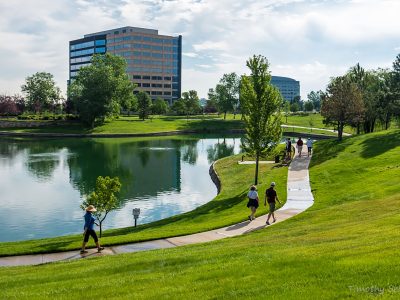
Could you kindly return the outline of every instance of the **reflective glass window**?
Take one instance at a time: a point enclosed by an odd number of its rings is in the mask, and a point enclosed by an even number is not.
[[[106,51],[105,47],[99,47],[101,48],[96,48],[96,53],[105,53]]]
[[[95,43],[96,46],[104,46],[106,43],[106,41],[104,40],[96,40]]]

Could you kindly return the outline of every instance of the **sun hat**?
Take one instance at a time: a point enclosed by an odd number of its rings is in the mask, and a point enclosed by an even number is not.
[[[276,185],[275,182],[271,182],[271,186],[275,186]]]
[[[96,212],[97,211],[95,207],[93,205],[89,205],[86,209],[87,212]]]

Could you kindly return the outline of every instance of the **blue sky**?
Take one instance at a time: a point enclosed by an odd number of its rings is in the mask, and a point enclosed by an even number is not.
[[[201,97],[206,97],[208,88],[213,87],[224,73],[233,72],[240,74],[248,73],[244,62],[254,54],[262,54],[269,59],[272,75],[288,76],[300,81],[303,99],[312,90],[325,89],[330,77],[340,75],[358,62],[365,68],[391,67],[396,55],[400,53],[400,0],[394,0],[254,0],[160,0],[156,1],[146,0],[15,0],[11,1],[1,0],[0,6],[0,93],[20,93],[20,86],[26,77],[38,71],[44,71],[52,73],[61,89],[65,92],[68,75],[68,41],[81,37],[85,34],[123,26],[134,26],[158,29],[160,34],[173,35],[183,34],[183,90],[196,89]]]

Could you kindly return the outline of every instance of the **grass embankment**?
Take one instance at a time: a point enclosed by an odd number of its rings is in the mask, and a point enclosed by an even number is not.
[[[71,123],[70,125],[50,126],[34,128],[1,128],[0,131],[6,131],[30,133],[63,133],[86,134],[145,134],[159,132],[182,131],[211,132],[223,132],[233,130],[239,130],[244,128],[243,122],[240,115],[236,115],[235,120],[232,114],[228,114],[225,121],[222,115],[218,116],[217,115],[193,116],[189,118],[177,116],[154,116],[150,119],[143,121],[136,116],[126,117],[121,117],[112,121],[108,121],[104,124],[93,129],[84,128],[80,123]],[[289,116],[287,124],[285,116],[282,120],[283,124],[310,127],[308,122],[310,117],[306,116]],[[315,130],[296,128],[289,128],[284,131],[296,132],[300,133],[303,132],[330,135],[336,134],[322,130]],[[319,114],[315,114],[312,118],[316,120],[313,127],[331,129],[322,124],[322,118]]]
[[[219,160],[216,164],[216,169],[222,180],[222,189],[220,194],[210,202],[190,212],[155,222],[138,226],[137,228],[132,227],[110,230],[103,232],[102,244],[106,246],[168,237],[188,234],[205,231],[233,224],[245,220],[248,214],[246,194],[254,178],[255,165],[238,165],[237,162],[240,158],[240,154],[232,157]],[[0,256],[63,251],[76,249],[80,248],[82,240],[82,235],[74,235],[45,239],[15,242],[0,243]],[[275,165],[260,165],[260,174],[261,178],[259,187],[260,191],[265,190],[268,182],[277,181],[277,190],[282,199],[286,199],[287,167],[274,168]],[[264,206],[258,213],[266,213]]]
[[[204,244],[87,260],[28,267],[0,269],[0,292],[3,298],[34,299],[52,298],[63,299],[91,298],[140,299],[180,298],[185,299],[241,299],[248,297],[255,299],[341,299],[346,298],[373,299],[377,297],[398,299],[400,294],[400,259],[398,254],[400,198],[400,131],[391,131],[375,134],[347,138],[342,142],[322,141],[315,144],[315,152],[310,171],[310,176],[316,204],[307,211],[282,223],[247,235]]]

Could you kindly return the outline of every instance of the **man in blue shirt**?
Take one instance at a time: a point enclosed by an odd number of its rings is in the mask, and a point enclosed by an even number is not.
[[[86,209],[86,213],[84,216],[85,223],[84,228],[84,239],[80,253],[83,254],[89,252],[85,250],[86,245],[89,239],[89,236],[92,236],[96,244],[99,253],[100,252],[105,248],[101,247],[98,238],[94,229],[94,224],[99,225],[95,223],[95,218],[92,214],[92,212],[96,212],[97,211],[95,207],[93,205],[89,205]]]

